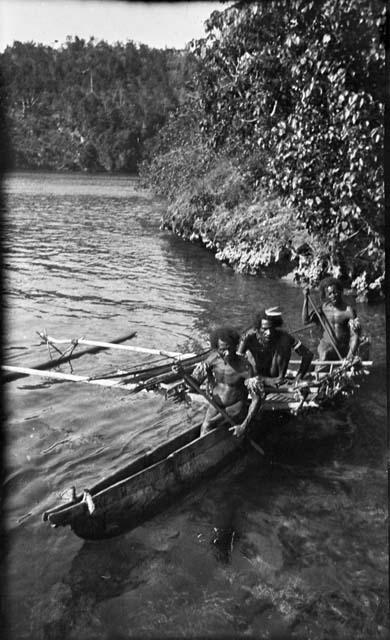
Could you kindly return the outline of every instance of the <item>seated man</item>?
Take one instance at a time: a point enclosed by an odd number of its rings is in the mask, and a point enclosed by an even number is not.
[[[260,386],[257,381],[250,380],[254,375],[253,369],[245,357],[236,353],[240,335],[233,329],[229,327],[219,327],[210,334],[210,342],[213,350],[206,360],[195,367],[193,377],[202,383],[207,376],[208,384],[208,392],[212,399],[233,418],[237,425],[234,429],[234,436],[241,437],[260,407],[261,402],[260,391]],[[223,422],[223,418],[216,408],[209,405],[201,430],[201,436],[218,426],[217,422]],[[251,401],[249,402],[248,386],[251,393]]]
[[[361,327],[354,308],[347,304],[342,297],[343,288],[339,280],[330,276],[321,281],[319,288],[320,292],[321,305],[319,313],[323,320],[323,334],[318,347],[319,360],[338,360],[340,356],[351,361],[357,353],[359,346],[361,331]],[[306,289],[302,311],[302,319],[305,324],[313,322],[321,323],[315,311],[309,312],[309,289]],[[334,347],[338,348],[339,354]]]
[[[300,381],[306,373],[313,358],[313,353],[299,341],[281,328],[283,321],[281,313],[276,307],[256,314],[253,328],[249,329],[241,338],[238,350],[239,355],[249,352],[248,357],[254,368],[256,374],[260,376],[263,382],[268,385],[273,386],[281,383],[285,377],[291,354],[293,348],[301,358],[301,363],[295,379],[296,383]]]

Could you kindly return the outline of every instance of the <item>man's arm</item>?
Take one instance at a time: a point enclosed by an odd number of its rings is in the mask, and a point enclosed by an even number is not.
[[[192,377],[201,385],[208,376],[209,379],[212,375],[212,366],[216,358],[216,353],[211,353],[207,358],[207,359],[203,361],[198,363],[195,367],[192,373]]]
[[[302,321],[304,325],[306,325],[314,322],[319,323],[318,317],[317,316],[314,311],[310,312],[309,311],[309,296],[310,290],[311,289],[307,288],[304,291],[304,300],[302,310]]]
[[[295,344],[293,346],[294,351],[301,357],[301,362],[296,376],[294,381],[298,382],[304,377],[307,372],[314,357],[314,355],[311,350],[310,350],[304,345],[300,341],[296,342],[294,339]]]
[[[256,361],[254,356],[250,348],[250,337],[253,335],[254,331],[253,329],[250,329],[241,337],[236,354],[245,356],[248,361],[253,369],[253,375],[257,375]]]
[[[255,416],[259,410],[262,403],[261,397],[255,393],[252,392],[251,402],[246,416],[244,420],[241,424],[234,427],[233,429],[233,433],[237,438],[243,435],[248,427],[251,421]]]
[[[251,401],[246,417],[241,424],[234,427],[233,434],[237,437],[242,436],[245,432],[251,421],[255,416],[259,410],[263,399],[265,396],[264,391],[264,387],[258,376],[256,376],[252,365],[247,360],[247,365],[243,373],[243,376],[245,380],[245,384],[250,393]]]
[[[346,359],[353,359],[357,352],[360,343],[361,335],[361,325],[359,319],[356,314],[356,311],[350,306],[351,318],[348,323],[350,331],[350,335],[349,350]]]
[[[245,353],[248,349],[248,344],[249,332],[247,331],[241,336],[237,350],[237,354],[241,355],[245,355]]]

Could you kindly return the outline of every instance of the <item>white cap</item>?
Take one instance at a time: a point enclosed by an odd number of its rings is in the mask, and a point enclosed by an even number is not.
[[[280,309],[276,306],[265,310],[265,314],[267,317],[274,318],[281,317],[282,315],[282,313]]]

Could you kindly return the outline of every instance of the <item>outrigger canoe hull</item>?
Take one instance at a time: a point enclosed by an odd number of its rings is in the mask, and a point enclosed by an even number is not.
[[[89,490],[78,496],[74,493],[71,500],[44,513],[43,519],[55,527],[68,525],[79,537],[90,540],[111,537],[138,526],[170,503],[176,496],[192,487],[203,478],[214,473],[234,459],[236,455],[242,453],[243,444],[227,428],[217,428],[200,438],[200,424],[194,426],[150,452],[139,457],[122,469],[102,480]],[[255,435],[256,426],[263,422],[266,413],[272,418],[314,410],[335,400],[341,395],[351,395],[357,386],[357,382],[366,372],[359,363],[342,367],[330,374],[321,373],[310,382],[305,395],[293,390],[268,394],[263,407],[263,412],[250,430]]]
[[[55,527],[69,525],[75,534],[84,539],[91,540],[111,537],[132,529],[141,524],[171,502],[173,498],[189,489],[203,478],[215,472],[233,460],[242,450],[242,443],[226,429],[216,429],[200,438],[200,425],[197,425],[154,450],[136,459],[124,469],[101,481],[84,494],[76,497],[71,501],[44,513],[43,519]]]

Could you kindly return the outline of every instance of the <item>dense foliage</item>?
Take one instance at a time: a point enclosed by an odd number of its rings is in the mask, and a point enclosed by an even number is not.
[[[69,37],[64,45],[57,49],[39,44],[15,42],[0,55],[0,64],[3,70],[3,97],[7,100],[8,124],[13,151],[12,164],[17,168],[30,168],[121,171],[134,172],[142,155],[144,144],[164,123],[169,112],[180,104],[186,91],[185,85],[192,78],[190,54],[171,49],[159,50],[132,43],[110,45],[103,41],[96,42],[92,37],[88,42],[82,39]]]
[[[225,253],[230,246],[230,254],[255,251],[257,258],[245,263],[251,271],[289,254],[299,266],[296,273],[306,275],[314,282],[327,271],[342,275],[363,295],[382,288],[384,268],[384,233],[382,157],[385,71],[382,35],[386,5],[379,0],[271,0],[267,2],[236,3],[220,12],[214,12],[208,21],[206,38],[192,44],[197,63],[197,92],[185,106],[188,128],[183,132],[182,110],[159,134],[154,156],[149,165],[149,176],[164,194],[180,193],[180,198],[169,210],[175,226],[185,236],[192,238],[202,220],[204,230],[220,223],[219,235],[231,235],[223,241]],[[210,171],[228,158],[239,184],[240,205],[235,209],[221,191],[216,196],[210,183]],[[275,203],[275,219],[270,228],[270,201]],[[265,211],[251,214],[253,202]],[[249,224],[254,232],[248,236],[244,229]],[[213,245],[214,235],[204,241]],[[175,126],[181,134],[175,137]],[[221,246],[215,248],[221,256]]]

